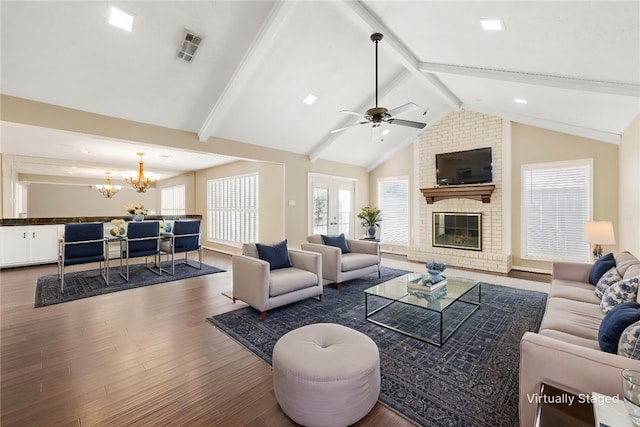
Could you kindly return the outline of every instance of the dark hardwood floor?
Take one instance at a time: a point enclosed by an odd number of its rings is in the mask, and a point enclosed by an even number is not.
[[[273,393],[271,367],[245,348],[207,322],[206,317],[237,308],[222,292],[231,290],[230,272],[199,277],[104,295],[42,308],[33,308],[36,277],[56,273],[56,265],[0,270],[0,359],[0,425],[5,426],[115,426],[130,425],[153,426],[181,425],[234,426],[286,426],[294,424],[279,408]],[[357,426],[406,426],[412,423],[379,403]],[[230,257],[205,251],[205,263],[230,269]]]

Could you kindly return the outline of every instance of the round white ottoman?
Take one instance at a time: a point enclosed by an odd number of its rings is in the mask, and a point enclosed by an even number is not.
[[[375,405],[380,392],[379,352],[376,344],[368,336],[342,325],[327,323],[319,323],[302,327],[289,332],[279,339],[274,347],[272,360],[275,396],[283,411],[294,421],[304,426],[315,427],[325,426],[329,427],[348,426],[363,418]]]

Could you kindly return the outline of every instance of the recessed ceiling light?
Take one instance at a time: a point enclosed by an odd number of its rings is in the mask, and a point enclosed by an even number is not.
[[[389,134],[390,133],[390,129],[386,129],[382,131],[381,134],[383,136],[385,136]]]
[[[514,102],[521,104],[527,104],[527,100],[525,99],[520,98],[516,98],[515,97]]]
[[[80,150],[80,153],[85,154],[89,154],[90,152],[86,150]]]
[[[109,18],[108,22],[112,25],[129,32],[133,31],[132,30],[134,20],[134,16],[118,8],[112,6],[110,9]]]
[[[317,99],[317,97],[309,93],[303,101],[304,103],[308,105],[312,105]]]
[[[488,31],[503,31],[505,27],[504,28],[504,23],[502,19],[498,18],[493,18],[491,19],[482,19],[480,20],[483,30]]]

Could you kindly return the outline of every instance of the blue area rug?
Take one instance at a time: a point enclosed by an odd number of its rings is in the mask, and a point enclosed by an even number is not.
[[[227,333],[267,362],[271,363],[272,350],[277,340],[289,331],[308,324],[324,322],[338,323],[365,333],[377,343],[380,353],[382,386],[379,400],[419,424],[426,426],[501,426],[510,427],[518,425],[518,392],[519,341],[525,331],[538,331],[547,298],[545,293],[521,290],[485,283],[481,283],[482,305],[451,337],[441,348],[417,340],[366,321],[364,289],[407,272],[383,267],[381,279],[375,274],[344,283],[341,292],[330,286],[325,286],[322,301],[308,299],[269,311],[264,322],[259,322],[259,312],[249,307],[208,318],[211,323]]]
[[[41,307],[114,292],[153,285],[193,277],[211,274],[226,271],[203,263],[201,270],[188,266],[181,262],[176,262],[174,276],[164,272],[159,276],[146,268],[141,264],[130,264],[129,282],[125,281],[118,273],[120,267],[113,267],[114,261],[110,262],[109,286],[107,286],[98,269],[67,273],[65,275],[64,293],[59,292],[60,284],[57,274],[39,277],[36,282],[35,301],[35,307]],[[171,268],[170,261],[161,263],[166,270]]]

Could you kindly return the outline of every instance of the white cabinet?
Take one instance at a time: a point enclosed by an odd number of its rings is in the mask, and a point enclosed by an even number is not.
[[[53,262],[57,261],[58,253],[59,226],[55,225],[37,225],[33,226],[8,226],[0,227],[0,267],[24,265]]]

